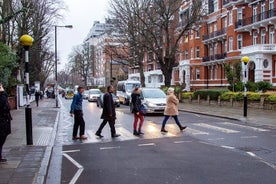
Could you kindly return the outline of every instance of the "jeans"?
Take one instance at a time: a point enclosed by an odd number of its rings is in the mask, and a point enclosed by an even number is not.
[[[73,137],[76,137],[77,136],[78,128],[80,127],[79,135],[81,136],[84,135],[85,129],[85,123],[83,118],[83,114],[82,111],[76,110],[74,112],[74,120],[73,133]]]
[[[7,137],[8,136],[0,136],[0,159],[2,159],[2,149],[4,144]]]
[[[167,121],[168,120],[170,116],[166,115],[165,116],[162,123],[162,129],[164,129]],[[174,118],[175,122],[178,126],[180,128],[183,126],[181,125],[178,119],[178,117],[176,114],[175,116],[171,116]]]

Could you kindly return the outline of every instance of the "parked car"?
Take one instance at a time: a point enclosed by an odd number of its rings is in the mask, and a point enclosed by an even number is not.
[[[141,92],[140,97],[143,105],[144,105],[146,114],[153,113],[164,113],[164,110],[166,106],[166,95],[161,89],[157,88],[141,88]],[[130,103],[130,112],[132,112],[133,106],[134,105]]]
[[[104,93],[100,93],[102,94],[97,98],[97,107],[103,107],[103,99]],[[112,96],[113,98],[114,104],[116,107],[120,107],[120,103],[118,97],[114,94],[112,92]]]
[[[65,99],[73,99],[74,95],[74,91],[72,90],[67,90],[65,95]]]
[[[83,93],[83,99],[84,99],[88,100],[89,92],[89,90],[85,90]]]
[[[99,89],[91,89],[89,90],[88,101],[91,102],[97,102],[97,98],[100,96],[101,92]]]

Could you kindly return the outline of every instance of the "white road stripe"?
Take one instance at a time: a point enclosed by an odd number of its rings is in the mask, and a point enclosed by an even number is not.
[[[210,135],[208,134],[210,133],[201,131],[194,129],[193,129],[189,127],[187,127],[186,132],[194,135]]]
[[[83,171],[84,169],[82,165],[81,165],[66,153],[63,153],[64,158],[65,157],[78,168],[78,170],[75,174],[71,180],[69,184],[75,184],[78,179]]]
[[[205,128],[212,129],[218,131],[220,131],[226,133],[238,133],[241,131],[231,130],[233,129],[228,129],[217,126],[210,125],[205,123],[197,123],[193,124],[193,125]]]
[[[116,149],[120,149],[120,146],[116,146],[118,147],[101,147],[100,150],[105,150]]]
[[[258,138],[258,136],[241,136],[241,139],[245,139]]]
[[[263,132],[267,132],[271,130],[266,129],[253,127],[249,126],[236,124],[228,122],[223,122],[225,123],[221,123],[221,124],[233,126],[244,128],[249,129],[256,131]]]
[[[147,143],[145,144],[138,144],[139,147],[148,146],[156,146],[156,144],[154,143]]]
[[[224,148],[231,149],[235,149],[235,147],[227,146],[222,145],[221,147]]]
[[[175,144],[190,143],[193,141],[174,141]]]

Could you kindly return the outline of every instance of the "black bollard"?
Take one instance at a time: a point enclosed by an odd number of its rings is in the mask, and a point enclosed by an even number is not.
[[[32,110],[28,105],[25,109],[25,113],[26,129],[26,137],[27,145],[33,145],[33,141],[32,128]]]

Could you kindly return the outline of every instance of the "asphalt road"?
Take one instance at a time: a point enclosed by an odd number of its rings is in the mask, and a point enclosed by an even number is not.
[[[56,145],[61,147],[63,151],[62,157],[61,174],[60,180],[64,183],[104,183],[116,183],[120,184],[127,183],[180,183],[276,183],[276,172],[275,168],[276,162],[276,144],[275,140],[276,134],[276,130],[269,127],[253,127],[236,121],[181,112],[179,116],[180,121],[189,127],[184,132],[180,132],[172,120],[169,120],[166,127],[169,133],[165,134],[160,133],[160,129],[163,117],[158,115],[146,116],[143,128],[145,136],[137,137],[132,135],[132,128],[133,116],[129,112],[128,107],[123,105],[117,109],[117,115],[116,130],[121,136],[115,139],[111,139],[108,125],[103,132],[104,138],[98,139],[94,134],[98,127],[101,121],[100,119],[101,109],[97,107],[95,103],[84,102],[87,140],[82,142],[71,140],[73,119],[69,115],[69,107],[72,100],[63,100],[61,112],[58,137]]]

